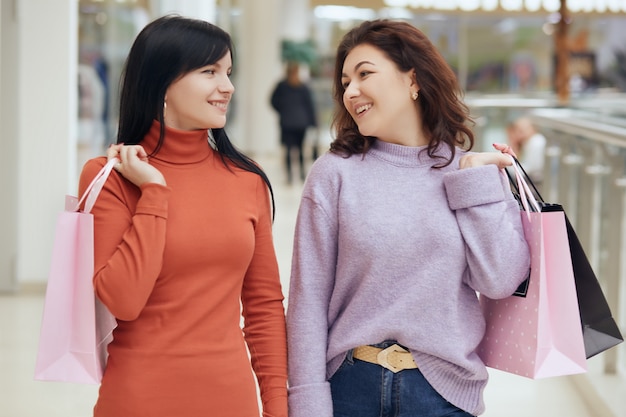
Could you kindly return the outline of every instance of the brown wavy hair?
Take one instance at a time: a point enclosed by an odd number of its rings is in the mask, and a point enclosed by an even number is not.
[[[330,147],[331,152],[347,156],[366,153],[376,138],[361,135],[355,122],[343,104],[343,97],[345,89],[342,84],[342,74],[344,62],[347,56],[357,45],[368,44],[380,49],[403,73],[414,69],[416,81],[420,88],[416,107],[421,114],[424,133],[430,140],[426,150],[431,158],[443,158],[442,164],[436,167],[443,167],[451,164],[457,146],[470,150],[474,144],[474,136],[470,126],[473,122],[469,115],[469,110],[462,100],[462,92],[455,74],[445,60],[432,43],[422,32],[407,22],[381,19],[362,23],[348,32],[338,46],[335,64],[333,94],[336,107],[332,123],[336,136]],[[448,146],[451,152],[449,159],[437,155],[436,151],[442,143]]]

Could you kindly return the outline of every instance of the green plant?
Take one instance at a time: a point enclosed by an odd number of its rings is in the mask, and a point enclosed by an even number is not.
[[[283,62],[293,62],[304,63],[308,65],[314,64],[317,60],[317,52],[314,43],[310,40],[299,42],[288,40],[283,40],[281,47],[282,51],[281,54]]]

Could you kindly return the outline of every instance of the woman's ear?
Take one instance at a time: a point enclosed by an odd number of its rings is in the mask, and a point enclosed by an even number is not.
[[[420,88],[418,84],[417,83],[416,77],[416,73],[414,69],[412,69],[408,72],[409,82],[409,87],[415,87],[418,92]]]

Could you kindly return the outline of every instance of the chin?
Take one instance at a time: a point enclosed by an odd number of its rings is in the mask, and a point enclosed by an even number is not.
[[[221,120],[213,121],[213,123],[210,123],[210,127],[209,128],[215,129],[219,129],[224,128],[226,123],[226,119]]]
[[[371,137],[377,137],[377,135],[374,131],[362,128],[359,127],[359,132],[362,136]]]

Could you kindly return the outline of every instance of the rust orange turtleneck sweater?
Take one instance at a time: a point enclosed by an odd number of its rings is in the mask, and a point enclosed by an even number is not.
[[[258,415],[258,403],[253,368],[259,381],[264,416],[287,416],[286,351],[283,299],[273,244],[268,189],[258,175],[233,167],[227,168],[217,153],[209,145],[206,131],[189,132],[167,129],[164,145],[149,161],[164,174],[167,185],[147,184],[138,188],[113,171],[93,208],[95,235],[95,269],[94,284],[97,295],[118,319],[113,341],[109,346],[109,358],[94,413],[95,417],[199,417],[214,416],[247,417]],[[80,178],[80,194],[106,161],[103,157],[87,161]],[[155,122],[141,144],[149,154],[157,144],[159,124]],[[240,328],[242,310],[245,322],[244,333]]]

